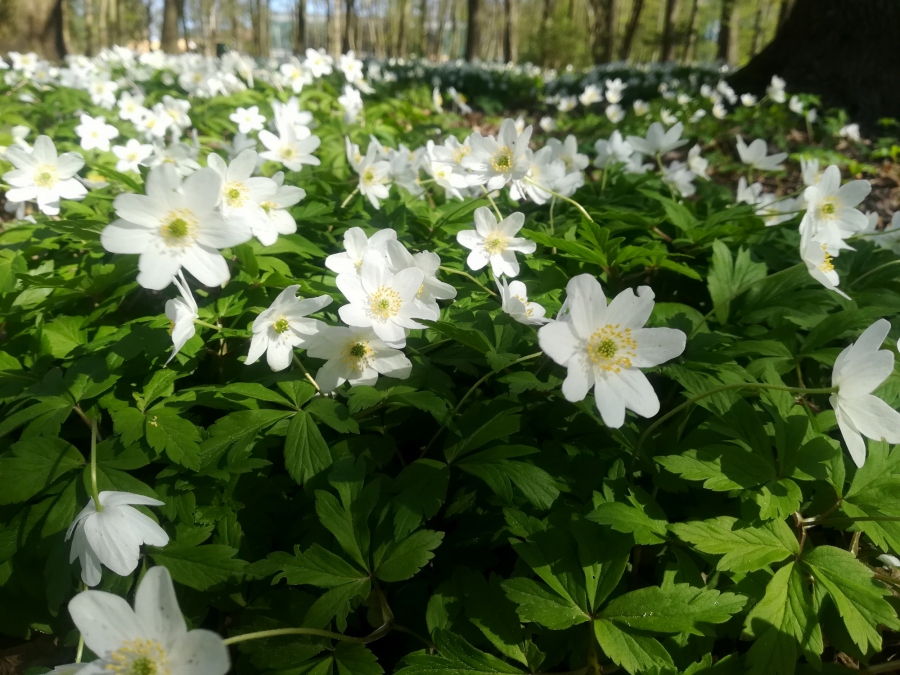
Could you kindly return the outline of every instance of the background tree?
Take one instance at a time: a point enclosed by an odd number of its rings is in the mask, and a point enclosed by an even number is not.
[[[64,0],[30,0],[26,1],[8,0],[0,0],[0,52],[15,51],[25,52],[34,51],[43,57],[54,61],[62,59],[68,52],[65,40],[64,17]]]
[[[468,11],[465,56],[466,60],[471,61],[479,57],[479,0],[467,0]]]

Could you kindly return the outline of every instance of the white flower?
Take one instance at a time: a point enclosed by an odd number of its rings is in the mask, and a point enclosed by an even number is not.
[[[554,190],[558,182],[562,180],[566,173],[565,166],[563,162],[554,158],[554,149],[549,144],[535,153],[531,153],[528,172],[522,181],[513,181],[510,191],[511,198],[517,201],[528,199],[537,204],[544,204],[551,198],[550,190]]]
[[[817,109],[813,108],[808,108],[805,114],[806,119],[809,124],[814,124],[818,118],[818,114]]]
[[[798,96],[794,95],[790,99],[788,106],[791,111],[797,114],[803,114],[804,110],[804,107]]]
[[[325,295],[313,298],[298,299],[296,295],[300,285],[293,285],[288,287],[277,296],[270,307],[262,312],[254,321],[252,327],[253,334],[245,365],[250,365],[256,362],[262,354],[266,353],[268,364],[273,371],[285,370],[291,363],[294,348],[304,346],[325,326],[322,322],[314,319],[307,318],[309,314],[315,313],[331,303],[332,297]]]
[[[753,168],[760,170],[777,170],[781,169],[780,163],[787,157],[787,153],[776,153],[767,157],[768,148],[765,140],[761,139],[756,139],[748,146],[739,134],[737,137],[737,148],[741,161]]]
[[[756,96],[746,93],[741,95],[740,99],[742,104],[747,107],[751,107],[756,105],[757,101]]]
[[[552,360],[568,369],[562,388],[563,395],[571,402],[583,400],[593,386],[597,408],[605,424],[612,428],[619,428],[624,424],[626,408],[644,417],[651,417],[659,411],[659,401],[651,384],[639,369],[656,366],[680,355],[685,350],[686,334],[676,329],[643,327],[652,312],[654,295],[650,287],[640,286],[636,296],[630,288],[623,291],[608,305],[600,284],[594,277],[585,274],[572,278],[567,285],[567,316],[538,330],[539,346]]]
[[[900,558],[889,554],[880,554],[876,559],[883,563],[885,567],[892,568],[896,568],[900,567]]]
[[[127,492],[101,491],[99,495],[101,510],[97,511],[93,497],[70,525],[66,534],[66,540],[72,539],[70,563],[79,558],[82,570],[82,580],[89,586],[96,586],[101,581],[101,564],[121,576],[130,575],[138,566],[141,545],[165,546],[170,539],[165,531],[152,519],[135,509],[130,505],[163,506],[163,501]]]
[[[284,185],[284,172],[278,172],[271,177],[276,186],[276,192],[259,204],[264,213],[264,217],[253,224],[251,229],[260,242],[266,245],[270,245],[276,241],[278,234],[291,234],[297,231],[297,223],[287,208],[298,203],[306,196],[306,192],[302,188]]]
[[[698,177],[708,181],[707,170],[710,162],[701,156],[702,149],[700,145],[698,144],[692,147],[688,153],[687,164],[688,168]]]
[[[191,107],[190,102],[185,99],[177,99],[168,95],[164,95],[160,105],[163,112],[171,119],[173,124],[181,129],[186,129],[191,126],[191,121],[188,113]]]
[[[244,108],[238,107],[235,112],[230,115],[229,119],[237,124],[240,133],[248,134],[254,131],[259,131],[263,130],[266,120],[265,116],[259,113],[259,106],[252,106],[249,108]]]
[[[181,298],[166,300],[165,314],[171,323],[171,334],[173,342],[173,350],[169,358],[166,362],[167,366],[184,345],[196,332],[194,321],[199,318],[198,306],[180,269],[173,281],[181,294]]]
[[[461,114],[466,115],[472,113],[472,108],[466,103],[466,99],[464,95],[458,92],[452,85],[448,90],[452,100],[459,110]]]
[[[151,111],[145,108],[141,110],[140,116],[134,122],[136,128],[147,137],[161,139],[165,137],[166,132],[173,124],[173,120],[165,111],[161,103],[157,103]]]
[[[597,85],[589,84],[579,96],[579,100],[583,106],[589,106],[603,100],[602,90]]]
[[[119,136],[119,131],[114,127],[106,123],[104,117],[100,116],[95,118],[82,114],[80,118],[81,123],[75,127],[75,133],[79,136],[82,149],[85,150],[98,149],[104,151],[109,151],[110,147],[110,140]]]
[[[409,252],[404,245],[395,239],[387,239],[385,245],[385,249],[390,270],[394,273],[410,268],[416,268],[423,272],[423,282],[416,295],[416,302],[422,304],[426,311],[436,317],[440,317],[440,309],[436,300],[453,300],[456,296],[458,291],[451,285],[436,278],[441,262],[439,255],[429,251],[420,251],[414,255]]]
[[[691,115],[690,120],[691,122],[695,123],[702,119],[707,114],[705,110],[701,108],[699,108]]]
[[[858,467],[862,467],[866,457],[866,446],[862,436],[875,440],[884,440],[892,444],[900,442],[900,414],[881,399],[871,394],[893,373],[894,357],[892,351],[879,349],[892,327],[886,319],[880,319],[870,326],[855,343],[844,349],[835,361],[832,377],[832,386],[838,387],[838,391],[830,396],[830,402],[835,411],[837,422],[852,459]]]
[[[439,114],[444,112],[443,107],[443,98],[441,94],[439,86],[434,86],[432,93],[432,99],[434,110]]]
[[[4,158],[14,165],[15,169],[3,174],[3,180],[11,186],[6,195],[6,199],[12,203],[36,201],[41,212],[47,215],[58,215],[60,199],[82,200],[87,193],[86,188],[74,177],[84,164],[82,156],[77,153],[64,153],[58,156],[55,146],[48,136],[42,135],[37,138],[30,153],[16,147],[8,147]]]
[[[724,119],[727,115],[728,112],[727,109],[721,101],[714,103],[712,109],[712,113],[715,118],[720,119]]]
[[[286,82],[291,88],[294,93],[300,93],[304,86],[313,82],[312,73],[295,59],[290,62],[282,64],[279,68],[280,73]],[[277,102],[273,101],[273,109]]]
[[[817,185],[822,178],[823,172],[820,168],[819,160],[815,158],[800,157],[802,179],[804,183],[807,187]]]
[[[678,118],[666,108],[662,108],[660,111],[660,118],[663,124],[667,126],[673,125],[678,122]]]
[[[345,111],[344,120],[346,123],[351,124],[356,122],[360,113],[364,108],[360,92],[356,88],[349,84],[344,84],[342,95],[337,99],[339,104]]]
[[[518,322],[527,325],[542,325],[550,320],[545,317],[545,309],[537,303],[528,301],[526,286],[521,281],[515,280],[508,282],[504,276],[497,284],[501,299],[502,310]]]
[[[344,233],[343,241],[345,252],[329,255],[325,261],[325,267],[339,274],[359,275],[365,254],[369,251],[376,251],[387,260],[386,244],[390,241],[396,239],[397,235],[395,230],[387,228],[375,232],[371,238],[367,237],[362,229],[358,227],[352,227]]]
[[[142,94],[132,95],[129,91],[125,91],[121,95],[117,103],[119,110],[119,117],[124,121],[130,121],[135,122],[142,117],[147,109],[143,107],[144,97]]]
[[[304,164],[319,166],[320,160],[311,154],[318,148],[321,142],[318,136],[312,135],[306,129],[306,135],[302,136],[301,127],[296,128],[290,124],[278,127],[278,136],[266,130],[259,131],[258,138],[268,150],[259,154],[261,158],[279,162],[292,171],[300,171]]]
[[[421,318],[434,320],[439,318],[430,312],[424,312],[421,304],[414,301],[425,279],[422,270],[414,267],[401,270],[395,274],[391,272],[381,252],[371,250],[364,254],[359,275],[342,274],[337,277],[336,284],[349,302],[339,309],[340,318],[348,325],[354,327],[371,327],[379,338],[392,347],[399,348],[405,344],[407,330],[425,328],[414,319]]]
[[[644,101],[640,99],[636,99],[632,104],[633,110],[637,116],[643,116],[650,112],[650,106]]]
[[[847,294],[837,288],[839,284],[839,277],[833,265],[833,256],[829,249],[828,243],[814,237],[808,233],[804,233],[801,227],[801,237],[800,252],[801,258],[806,265],[811,276],[825,287],[836,292],[849,300]]]
[[[356,82],[363,79],[363,63],[355,57],[355,51],[351,50],[344,54],[340,55],[339,66],[346,79],[351,82]]]
[[[294,127],[296,135],[301,138],[309,135],[309,127],[313,121],[312,113],[300,109],[299,100],[295,97],[290,97],[286,103],[282,103],[278,101],[272,101],[273,117],[276,129],[286,126]]]
[[[628,141],[624,140],[620,132],[616,130],[611,135],[608,141],[601,139],[595,142],[595,150],[599,156],[594,160],[594,165],[599,168],[606,168],[612,164],[619,163],[627,163],[634,153],[634,149]]]
[[[556,129],[556,122],[554,118],[549,116],[543,116],[539,121],[539,125],[542,130],[546,133],[550,133]]]
[[[109,593],[89,590],[78,594],[69,602],[68,609],[74,623],[84,638],[85,644],[99,658],[77,671],[79,675],[225,675],[231,666],[228,651],[221,637],[210,631],[202,629],[188,631],[176,598],[170,574],[166,568],[157,566],[147,570],[136,592],[133,611],[122,597]]]
[[[695,176],[693,172],[689,170],[683,162],[678,161],[674,161],[662,170],[662,181],[679,192],[684,197],[689,197],[696,193],[696,189],[693,183]]]
[[[374,385],[380,375],[400,379],[408,379],[412,365],[407,357],[400,351],[389,346],[386,342],[379,338],[371,327],[364,328],[352,327],[329,327],[325,328],[307,348],[307,355],[314,358],[325,359],[326,363],[316,373],[315,380],[323,392],[331,392],[345,382],[349,382],[351,386]]]
[[[576,96],[565,96],[560,98],[557,104],[557,109],[561,112],[568,112],[572,110],[577,106],[578,100]]]
[[[523,179],[529,169],[528,144],[533,129],[529,126],[519,135],[516,131],[514,121],[507,118],[502,122],[497,139],[491,136],[485,137],[475,131],[469,138],[470,152],[461,163],[472,172],[473,184],[484,184],[488,191],[499,190],[511,181]]]
[[[154,146],[147,144],[141,144],[137,139],[129,139],[125,146],[113,146],[111,149],[113,153],[118,159],[116,166],[116,170],[122,172],[139,172],[138,167],[146,161],[154,152]]]
[[[784,103],[786,99],[785,88],[785,81],[776,75],[773,75],[770,84],[767,88],[767,95],[773,100],[778,103]]]
[[[613,124],[617,124],[623,120],[625,116],[624,110],[617,104],[611,104],[606,107],[605,112],[606,116]]]
[[[515,253],[532,254],[536,249],[535,242],[515,236],[524,225],[525,218],[524,214],[517,212],[498,222],[491,210],[486,207],[480,207],[474,211],[475,230],[462,230],[457,235],[457,242],[471,251],[467,258],[467,266],[473,270],[480,270],[490,263],[495,278],[504,275],[515,278],[519,272],[519,265]]]
[[[251,236],[250,229],[224,222],[216,209],[222,181],[216,172],[208,168],[197,171],[187,178],[183,184],[173,168],[166,163],[150,171],[145,185],[146,195],[119,194],[113,204],[120,219],[103,228],[100,241],[106,250],[114,253],[139,254],[137,282],[142,286],[154,290],[161,290],[171,283],[182,266],[207,287],[224,284],[229,278],[228,264],[217,250],[246,242]]]
[[[165,164],[170,166],[182,177],[188,176],[201,168],[197,161],[198,149],[183,142],[176,142],[166,146],[155,146],[153,154],[147,159],[146,163],[151,169]]]
[[[842,242],[849,237],[866,230],[869,220],[856,208],[871,191],[870,182],[863,180],[855,180],[841,186],[840,169],[834,164],[825,169],[817,183],[806,188],[803,195],[808,209],[801,223],[801,232],[805,232],[827,243],[831,254],[835,254],[838,249],[851,248]]]
[[[515,128],[517,134],[522,134],[526,126],[526,122],[524,116],[525,115],[519,115],[514,122]]]
[[[377,143],[370,143],[365,157],[359,162],[357,169],[359,176],[358,189],[360,193],[367,198],[375,209],[380,209],[380,200],[387,199],[389,195],[391,172],[391,166],[389,162],[379,158],[380,148]]]
[[[900,256],[900,211],[893,214],[891,221],[882,231],[877,233],[872,239],[877,246],[891,251]],[[874,214],[876,225],[877,223],[877,214]],[[871,228],[874,231],[878,228]]]
[[[605,80],[606,87],[605,96],[608,103],[617,104],[622,101],[622,95],[624,90],[628,85],[623,83],[619,77],[613,80]]]
[[[844,125],[839,131],[839,135],[844,138],[857,142],[862,142],[859,125],[855,123]]]
[[[636,151],[646,155],[664,154],[688,143],[687,139],[680,139],[684,128],[683,124],[679,122],[666,131],[660,123],[654,122],[649,127],[646,138],[628,136],[627,141]]]
[[[208,165],[222,178],[219,204],[222,216],[226,222],[251,231],[264,246],[275,244],[278,232],[271,225],[262,204],[271,200],[279,187],[272,179],[264,177],[251,177],[257,164],[258,154],[252,150],[245,150],[228,165],[217,154],[210,154],[207,158]]]
[[[332,73],[333,59],[322,50],[317,51],[312,49],[306,49],[306,59],[304,66],[312,73],[315,78],[319,78]]]

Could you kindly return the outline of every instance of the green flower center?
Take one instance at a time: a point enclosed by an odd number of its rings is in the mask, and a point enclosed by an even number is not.
[[[598,354],[607,359],[614,357],[618,349],[616,342],[613,340],[608,338],[601,341],[596,349]]]
[[[512,151],[506,146],[504,146],[497,151],[496,151],[491,160],[491,165],[495,171],[503,173],[508,172],[512,166]]]
[[[364,343],[357,343],[352,345],[349,351],[350,354],[354,359],[359,360],[363,358],[367,355],[368,350],[368,346]]]
[[[289,330],[290,326],[289,321],[284,317],[282,317],[273,323],[273,328],[278,334],[282,334]]]
[[[120,648],[111,654],[105,669],[116,675],[170,675],[170,670],[167,655],[159,641],[147,639],[137,639],[124,642]]]
[[[381,286],[370,298],[370,310],[372,315],[377,319],[381,321],[385,321],[397,315],[402,305],[402,300],[400,296],[393,288],[386,286]]]
[[[58,182],[58,174],[54,166],[49,165],[41,165],[35,170],[34,177],[34,182],[37,187],[42,188],[51,188]]]
[[[594,367],[602,371],[616,373],[632,367],[632,359],[636,357],[637,343],[633,336],[630,328],[623,329],[617,324],[604,326],[593,333],[589,339],[586,346],[587,357]]]
[[[500,234],[491,234],[486,237],[484,243],[484,250],[490,255],[501,254],[508,246],[507,238]]]

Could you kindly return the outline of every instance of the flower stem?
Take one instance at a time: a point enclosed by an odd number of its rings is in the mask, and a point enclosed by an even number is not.
[[[462,270],[458,270],[440,265],[439,269],[445,272],[456,274],[467,278],[487,292],[490,295],[494,297],[498,297],[497,294],[484,285],[471,275]]]
[[[359,187],[357,186],[347,197],[342,203],[340,208],[342,209],[345,208],[350,201],[359,191]]]
[[[486,187],[483,184],[482,187],[486,197],[488,198],[492,205],[496,214],[498,221],[502,221],[503,219],[502,215],[495,201]]]
[[[851,282],[850,286],[854,287],[861,281],[867,277],[885,268],[893,265],[900,264],[900,259],[896,259],[878,266],[868,271],[860,276]]]
[[[203,321],[199,319],[194,319],[194,323],[205,327],[210,328],[218,332],[221,331],[222,327],[221,325],[216,325]]]
[[[294,352],[293,357],[294,363],[299,367],[304,374],[306,378],[315,388],[321,394],[321,388],[303,365],[295,353]]]
[[[569,203],[576,207],[590,222],[594,223],[594,220],[581,204],[574,200],[550,189],[535,182],[531,179],[525,176],[524,180],[529,183],[535,186],[541,190],[551,195]]]
[[[391,628],[390,624],[386,623],[368,635],[361,637],[348,636],[343,634],[324,630],[303,627],[275,629],[253,632],[230,637],[223,640],[224,644],[230,645],[253,640],[288,635],[306,635],[362,644],[374,641],[386,634]]]
[[[91,456],[90,460],[92,496],[94,501],[95,508],[98,513],[102,511],[103,507],[100,501],[97,480],[97,453],[96,449],[97,441],[97,421],[91,418]]]
[[[83,655],[84,645],[84,641],[83,634],[79,633],[79,639],[76,652],[75,663],[81,663]]]
[[[653,422],[641,435],[635,448],[635,456],[638,456],[645,440],[652,432],[667,420],[700,400],[704,399],[722,392],[742,389],[761,390],[783,391],[798,394],[831,394],[837,391],[839,387],[819,388],[809,388],[793,387],[763,383],[736,383],[721,386],[700,393],[690,398]]]

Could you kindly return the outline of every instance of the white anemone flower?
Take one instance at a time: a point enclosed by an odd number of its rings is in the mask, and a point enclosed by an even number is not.
[[[525,217],[523,213],[517,212],[498,222],[491,210],[486,207],[480,207],[474,211],[475,230],[462,230],[457,235],[457,242],[471,251],[467,258],[467,266],[473,270],[480,270],[490,263],[493,274],[497,277],[504,275],[512,277],[518,276],[520,267],[515,253],[532,254],[536,249],[535,242],[515,236],[524,225]]]
[[[119,136],[119,131],[113,126],[106,123],[105,117],[101,116],[95,118],[88,115],[82,114],[80,117],[80,124],[76,126],[74,130],[80,139],[81,148],[86,151],[93,149],[104,151],[110,151],[110,140]]]
[[[414,255],[409,252],[403,244],[395,239],[386,240],[385,249],[390,270],[395,273],[407,268],[417,268],[423,272],[423,282],[416,295],[416,301],[420,303],[432,314],[439,318],[440,310],[436,300],[453,300],[457,294],[456,289],[451,285],[438,279],[436,275],[440,267],[441,260],[437,254],[429,251],[420,251]]]
[[[709,161],[701,156],[702,148],[699,144],[695,144],[689,151],[687,159],[687,166],[697,177],[705,180],[709,180],[707,172]]]
[[[424,280],[424,273],[416,267],[404,269],[396,273],[391,272],[383,255],[372,249],[364,254],[359,275],[340,274],[335,282],[349,302],[339,309],[340,318],[347,325],[360,328],[371,327],[378,337],[394,348],[400,348],[405,345],[407,330],[425,328],[414,319],[420,318],[435,320],[439,317],[415,301]]]
[[[606,116],[613,124],[617,124],[623,120],[625,116],[625,112],[619,104],[611,104],[606,107],[605,112]]]
[[[376,231],[371,237],[367,237],[364,231],[358,227],[354,227],[347,230],[343,235],[344,252],[329,255],[325,261],[325,266],[340,275],[348,274],[357,276],[360,274],[365,254],[370,250],[375,251],[387,258],[386,246],[388,242],[397,238],[397,234],[395,230],[388,228]]]
[[[138,172],[139,168],[154,152],[154,146],[140,143],[137,139],[129,139],[125,146],[114,146],[110,149],[117,158],[116,171],[125,172]]]
[[[623,291],[608,305],[600,284],[593,276],[582,274],[570,280],[567,286],[566,318],[543,326],[538,332],[540,348],[555,362],[568,368],[567,376],[562,386],[562,394],[571,402],[583,400],[593,386],[597,408],[605,424],[613,429],[624,425],[626,408],[644,417],[651,417],[659,411],[659,400],[652,386],[640,369],[656,366],[679,356],[684,350],[687,336],[680,330],[667,328],[643,328],[654,307],[654,293],[648,286],[639,287],[636,295],[630,288]]]
[[[262,131],[264,127],[266,120],[265,116],[259,113],[258,105],[247,108],[238,107],[235,112],[230,115],[229,119],[238,125],[239,132],[243,134],[249,134],[254,131]]]
[[[79,593],[69,602],[68,609],[74,623],[83,637],[85,644],[99,658],[76,671],[80,675],[225,675],[231,666],[228,651],[222,637],[210,631],[202,629],[188,631],[177,600],[169,571],[165,567],[157,566],[147,570],[136,592],[133,609],[119,596],[107,592],[89,590]]]
[[[171,335],[173,342],[173,350],[166,364],[170,362],[182,348],[187,341],[195,335],[196,330],[194,321],[199,318],[198,306],[181,271],[180,270],[173,280],[182,297],[166,300],[165,314],[171,323]]]
[[[362,159],[357,168],[359,176],[358,187],[360,194],[366,197],[375,209],[380,209],[380,200],[388,199],[391,182],[391,163],[379,157],[379,149],[376,144],[370,143],[366,156]]]
[[[596,141],[594,146],[598,156],[594,161],[594,165],[599,168],[606,168],[613,164],[620,163],[627,163],[634,153],[634,149],[629,142],[625,140],[620,132],[617,130],[613,132],[608,140],[601,139]]]
[[[741,161],[751,167],[760,170],[773,171],[781,169],[780,163],[787,157],[787,153],[776,153],[772,155],[767,155],[768,150],[766,141],[763,139],[757,139],[747,146],[741,135],[737,135],[737,148]]]
[[[526,287],[523,282],[516,280],[509,282],[506,278],[502,278],[497,284],[501,299],[502,310],[518,322],[527,325],[542,325],[550,321],[545,315],[545,308],[539,304],[528,300]]]
[[[662,170],[662,180],[668,185],[679,192],[684,197],[689,197],[695,194],[696,190],[693,181],[696,177],[694,173],[688,169],[684,163],[679,161],[674,161]]]
[[[838,391],[830,396],[830,402],[835,411],[837,422],[852,459],[858,467],[863,467],[866,457],[866,446],[862,436],[875,440],[883,440],[892,444],[900,443],[900,414],[881,399],[872,394],[894,371],[894,356],[891,351],[880,349],[891,328],[890,322],[882,318],[865,330],[856,342],[844,349],[835,361],[832,377],[832,385],[838,387]]]
[[[70,562],[79,558],[82,570],[82,580],[89,586],[96,586],[101,580],[101,564],[121,576],[130,575],[137,567],[140,556],[140,545],[145,544],[161,547],[169,542],[168,534],[152,519],[135,509],[132,505],[162,506],[163,502],[152,498],[127,492],[111,491],[100,491],[99,496],[101,510],[97,511],[93,497],[70,525],[66,534],[66,540],[72,539]]]
[[[646,155],[664,154],[688,143],[688,139],[681,139],[684,127],[680,121],[667,130],[658,122],[653,122],[649,127],[646,137],[628,136],[627,140],[634,150]]]
[[[253,323],[252,328],[253,334],[245,365],[253,365],[265,352],[268,364],[273,371],[285,370],[291,363],[294,348],[305,346],[324,327],[324,323],[315,319],[306,318],[311,314],[321,310],[332,302],[332,297],[325,295],[312,298],[299,299],[296,295],[300,285],[293,285],[288,287],[278,295],[269,308],[260,313]]]
[[[253,150],[244,150],[229,165],[216,154],[210,154],[207,158],[208,166],[218,174],[222,180],[219,205],[222,216],[226,222],[251,231],[263,245],[268,246],[275,243],[278,233],[271,227],[262,204],[272,199],[278,190],[278,185],[271,178],[251,176],[257,166],[258,154]]]
[[[511,181],[524,178],[529,169],[528,145],[532,130],[531,126],[526,127],[521,134],[517,134],[514,121],[507,118],[502,123],[497,137],[484,137],[475,131],[469,138],[470,152],[462,161],[463,166],[472,172],[473,184],[484,184],[489,191],[498,190]]]
[[[644,116],[650,112],[650,108],[649,104],[644,101],[640,99],[636,99],[632,104],[633,112],[638,116]]]
[[[313,135],[303,127],[297,127],[290,125],[283,125],[277,129],[278,136],[266,130],[260,131],[258,135],[260,141],[266,148],[265,152],[260,153],[260,157],[274,161],[279,162],[292,171],[300,171],[304,164],[319,166],[320,160],[311,154],[318,148],[321,142],[318,136]]]
[[[807,212],[801,224],[801,231],[828,242],[830,249],[850,248],[843,244],[843,240],[868,228],[868,219],[857,207],[871,191],[870,182],[863,180],[851,181],[841,187],[840,169],[836,166],[832,165],[825,169],[817,183],[806,188],[803,195],[807,206]]]
[[[384,341],[378,337],[372,328],[330,326],[325,328],[307,349],[307,356],[326,360],[325,364],[316,372],[315,380],[323,392],[331,392],[345,382],[349,382],[350,386],[375,385],[379,375],[400,379],[408,379],[412,366],[408,358],[399,350],[391,347]]]
[[[834,254],[830,251],[828,243],[801,231],[800,255],[811,276],[826,288],[836,292],[845,298],[850,299],[848,295],[838,288],[840,281],[839,276],[834,266],[833,261]]]
[[[287,209],[305,199],[306,193],[302,188],[284,185],[284,172],[278,172],[271,177],[276,186],[276,193],[259,204],[266,216],[253,225],[252,230],[262,244],[270,245],[276,241],[279,234],[287,235],[297,231],[297,222]]]
[[[5,158],[16,168],[3,174],[3,180],[11,186],[5,195],[8,202],[14,203],[36,201],[41,212],[47,215],[59,215],[59,199],[82,200],[88,191],[75,177],[84,164],[84,158],[79,153],[64,153],[58,156],[55,146],[48,136],[42,135],[36,139],[31,152],[27,152],[18,147],[12,146],[6,149]]]
[[[119,219],[106,226],[101,234],[101,243],[108,252],[139,255],[137,282],[150,290],[161,290],[170,284],[182,266],[205,286],[216,286],[226,283],[230,276],[227,263],[217,249],[227,248],[247,241],[251,235],[249,228],[224,222],[216,208],[221,188],[221,179],[216,172],[208,168],[194,172],[182,183],[172,165],[164,164],[150,171],[145,185],[146,195],[119,194],[113,202]]]

